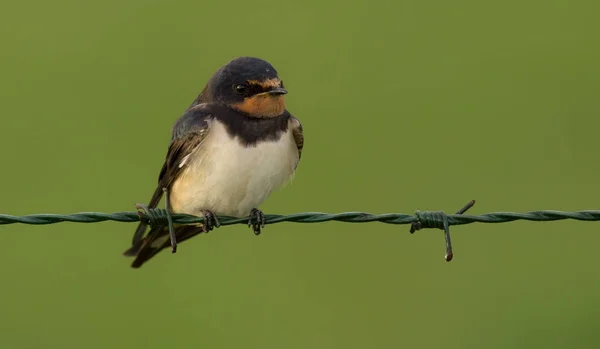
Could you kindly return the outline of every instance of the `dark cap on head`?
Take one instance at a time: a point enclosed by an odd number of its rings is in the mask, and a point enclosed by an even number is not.
[[[273,66],[268,62],[259,58],[251,57],[241,57],[234,59],[224,65],[214,74],[213,78],[216,78],[220,81],[231,79],[231,81],[242,82],[246,80],[264,80],[278,77],[277,72]]]
[[[251,57],[240,57],[230,61],[217,70],[210,79],[204,92],[209,101],[231,103],[240,100],[240,95],[234,92],[234,86],[245,84],[249,81],[264,81],[272,79],[278,79],[278,74],[274,67],[268,62],[259,58]]]

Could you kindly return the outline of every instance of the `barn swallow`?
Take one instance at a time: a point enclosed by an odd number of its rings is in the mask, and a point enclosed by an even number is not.
[[[165,161],[158,178],[158,185],[148,205],[150,209],[155,208],[163,196],[163,188],[167,189],[170,212],[187,214],[204,217],[203,224],[187,225],[175,225],[175,236],[178,243],[203,232],[207,232],[219,226],[218,216],[247,217],[255,234],[259,234],[264,222],[264,214],[257,208],[274,190],[284,185],[294,174],[301,157],[304,141],[302,125],[285,107],[285,96],[288,92],[274,67],[265,60],[252,57],[241,57],[232,60],[216,71],[209,80],[200,94],[175,123]],[[133,236],[132,245],[123,255],[135,257],[131,266],[136,269],[170,244],[169,227],[152,227],[146,236],[147,222],[141,221]]]

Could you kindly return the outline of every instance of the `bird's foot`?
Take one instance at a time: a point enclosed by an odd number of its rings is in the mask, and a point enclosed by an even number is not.
[[[220,223],[217,216],[212,212],[208,210],[203,210],[204,221],[203,225],[203,229],[205,233],[207,233],[211,231],[215,228],[216,228],[220,227]]]
[[[249,216],[248,225],[248,226],[252,228],[255,235],[259,235],[261,232],[261,228],[265,228],[265,219],[264,215],[262,211],[256,208],[253,208],[250,212]]]

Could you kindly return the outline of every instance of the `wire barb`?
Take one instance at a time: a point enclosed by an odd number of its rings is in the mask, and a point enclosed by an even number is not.
[[[167,188],[163,188],[163,192],[165,196],[165,210],[168,223],[169,233],[170,231],[170,237],[172,249],[172,253],[176,253],[177,251],[177,244],[174,226],[172,217],[170,213],[170,199],[169,195],[168,190]]]
[[[450,233],[448,216],[443,212],[424,212],[416,211],[415,214],[417,221],[411,223],[410,233],[412,234],[415,232],[424,228],[437,228],[443,230],[445,238],[446,248],[445,261],[450,262],[453,258],[453,251]],[[476,200],[471,200],[462,208],[455,215],[461,215],[474,206]]]
[[[165,195],[165,209],[156,208],[152,209],[143,204],[136,204],[137,213],[140,221],[146,221],[151,227],[160,228],[167,226],[169,230],[172,250],[172,254],[177,252],[177,244],[173,220],[170,210],[170,202],[167,188],[163,188],[163,192]]]

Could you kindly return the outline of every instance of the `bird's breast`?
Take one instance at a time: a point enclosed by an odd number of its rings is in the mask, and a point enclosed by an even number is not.
[[[272,191],[285,183],[293,175],[298,159],[297,149],[290,131],[280,132],[279,136],[250,145],[246,145],[237,137],[231,136],[221,122],[214,120],[210,132],[195,152],[190,157],[188,165],[180,177],[174,183],[171,190],[171,206],[175,212],[201,215],[202,210],[210,210],[219,215],[223,215],[240,217],[247,215],[251,209],[260,205]]]

